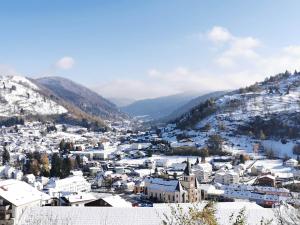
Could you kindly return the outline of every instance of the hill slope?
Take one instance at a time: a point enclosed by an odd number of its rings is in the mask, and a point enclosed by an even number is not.
[[[286,72],[269,78],[263,82],[257,83],[249,87],[240,89],[226,94],[223,96],[205,102],[197,106],[176,121],[178,127],[184,129],[189,128],[203,128],[208,125],[215,132],[220,132],[225,129],[228,133],[249,135],[259,138],[273,137],[282,138],[300,138],[300,73],[290,74]]]
[[[0,117],[26,116],[27,115],[57,115],[67,113],[67,109],[54,101],[48,98],[40,92],[40,88],[29,80],[24,77],[18,76],[0,76]]]
[[[202,95],[191,100],[182,106],[178,108],[174,111],[164,118],[163,117],[163,121],[171,121],[176,119],[188,112],[193,108],[211,98],[216,98],[221,96],[225,94],[227,92],[225,91],[215,91],[217,92],[213,92],[206,94]]]
[[[65,123],[82,126],[96,130],[102,130],[108,128],[101,118],[88,114],[77,107],[65,101],[57,96],[51,91],[36,83],[34,80],[20,76],[0,76],[0,126],[11,126],[22,123],[26,120],[51,121],[61,123]]]
[[[140,100],[133,103],[125,107],[122,107],[121,110],[127,113],[132,116],[143,116],[147,115],[153,119],[159,119],[169,115],[172,112],[185,104],[193,98],[200,95],[198,94],[200,93],[181,93],[183,94],[179,94],[168,96],[151,99]]]
[[[78,108],[84,112],[92,115],[100,117],[103,119],[115,119],[124,116],[113,103],[87,88],[70,80],[64,78],[58,77],[44,77],[46,78],[41,78],[34,80],[39,84],[53,93],[58,97],[64,101]]]

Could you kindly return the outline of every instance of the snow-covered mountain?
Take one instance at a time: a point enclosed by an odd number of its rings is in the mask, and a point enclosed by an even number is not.
[[[262,82],[254,84],[254,85],[231,92],[221,97],[209,100],[197,106],[176,121],[178,127],[184,129],[188,128],[201,129],[211,129],[214,133],[225,129],[227,133],[241,134],[263,138],[267,137],[296,138],[300,138],[300,73],[291,74],[287,72],[269,78]]]
[[[45,77],[34,80],[35,83],[43,89],[67,103],[75,107],[88,114],[99,117],[103,119],[116,119],[124,117],[125,115],[119,111],[115,104],[114,104],[93,91],[87,88],[68,79],[60,77]]]
[[[24,77],[18,76],[0,76],[0,117],[9,117],[27,115],[55,115],[67,113],[67,109],[54,101],[48,98],[40,92],[40,88],[28,79]]]

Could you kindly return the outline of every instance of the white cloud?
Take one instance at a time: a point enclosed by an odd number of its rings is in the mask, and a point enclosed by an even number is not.
[[[245,59],[252,58],[257,58],[258,54],[254,51],[262,45],[259,40],[250,36],[246,37],[242,37],[236,36],[229,32],[226,28],[218,26],[214,26],[211,30],[207,32],[207,39],[212,42],[219,51],[217,52],[219,53],[215,60],[218,66],[230,68],[236,66],[238,62]],[[220,47],[220,43],[226,43],[225,48],[224,45]]]
[[[66,56],[64,57],[63,57],[56,62],[56,67],[60,69],[66,70],[70,69],[75,65],[75,61],[72,57]]]
[[[290,46],[288,46],[283,49],[284,53],[294,55],[300,56],[300,46],[292,45]]]
[[[232,89],[246,86],[265,79],[265,77],[277,74],[286,70],[292,71],[296,69],[299,71],[300,67],[300,45],[291,45],[275,49],[275,54],[262,53],[262,49],[263,43],[257,38],[250,36],[238,36],[230,33],[228,29],[219,26],[215,26],[204,35],[211,43],[215,50],[210,59],[211,63],[207,67],[192,70],[183,66],[164,71],[154,68],[147,71],[137,80],[121,79],[112,81],[98,86],[95,90],[99,90],[99,93],[109,97],[126,97],[138,99],[162,96],[166,95],[175,94],[180,92],[195,91],[199,92]]]
[[[154,80],[146,80],[126,79],[117,79],[112,81],[100,84],[91,88],[105,97],[120,98],[141,99],[158,97],[161,96],[174,94],[174,90],[164,84]]]
[[[212,41],[216,43],[222,43],[230,41],[233,38],[231,34],[226,28],[218,26],[214,26],[208,33],[207,31],[207,36],[210,41]]]

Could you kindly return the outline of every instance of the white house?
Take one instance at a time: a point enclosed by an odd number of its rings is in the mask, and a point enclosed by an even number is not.
[[[231,184],[235,184],[239,183],[239,174],[231,170],[222,170],[222,169],[216,172],[214,182],[216,183],[228,185]]]
[[[157,159],[155,160],[157,168],[158,167],[164,167],[165,168],[170,167],[171,163],[170,160],[162,158]]]
[[[156,165],[156,161],[155,161],[152,159],[146,159],[145,161],[144,159],[143,166],[150,169],[154,169]]]
[[[212,173],[212,165],[209,163],[200,163],[202,164],[197,164],[193,166],[193,171],[197,178],[199,182],[208,182],[210,177]]]
[[[62,192],[89,192],[91,189],[91,184],[86,181],[84,177],[80,176],[72,176],[62,179],[51,179],[44,189],[52,196],[60,196],[58,195]]]
[[[285,163],[286,166],[291,167],[296,167],[298,165],[298,161],[296,159],[290,158],[292,159],[287,160]]]
[[[24,182],[12,179],[0,181],[0,209],[1,207],[0,214],[1,219],[0,224],[16,224],[20,217],[27,208],[32,207],[45,205],[51,202],[50,196],[44,193],[39,191],[30,185]]]
[[[24,176],[24,179],[27,183],[32,184],[34,183],[36,179],[34,175],[32,174],[28,174]]]

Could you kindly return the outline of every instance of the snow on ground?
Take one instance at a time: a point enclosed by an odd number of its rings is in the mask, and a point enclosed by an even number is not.
[[[283,166],[283,161],[281,160],[272,160],[266,159],[264,160],[260,160],[255,163],[255,165],[261,165],[268,169],[269,169],[274,172],[287,172],[291,171],[291,168]]]
[[[268,149],[272,149],[274,152],[276,156],[281,157],[289,156],[290,157],[296,158],[296,155],[293,155],[293,147],[294,147],[296,143],[292,141],[287,142],[289,143],[283,144],[282,145],[281,141],[270,140],[266,140],[262,142],[263,146]]]
[[[66,109],[55,102],[45,97],[39,93],[39,88],[29,80],[23,77],[15,76],[0,76],[0,116],[8,117],[13,116],[18,116],[22,114],[29,114],[38,115],[36,114],[45,115],[49,115],[66,113],[67,111]]]

